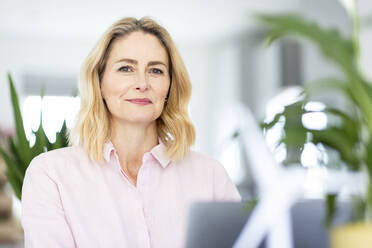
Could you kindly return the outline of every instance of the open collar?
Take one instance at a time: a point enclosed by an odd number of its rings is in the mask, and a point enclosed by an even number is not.
[[[167,151],[166,147],[160,139],[158,141],[159,143],[151,149],[149,153],[155,158],[163,168],[167,167],[171,161],[167,153]],[[111,158],[112,154],[116,152],[116,150],[114,146],[111,141],[107,141],[104,146],[103,155],[104,161],[109,162]]]

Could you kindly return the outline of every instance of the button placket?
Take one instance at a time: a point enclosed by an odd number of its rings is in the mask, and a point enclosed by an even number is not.
[[[137,188],[142,201],[142,210],[147,223],[149,223],[148,201],[148,193],[149,177],[148,179],[149,171],[149,156],[145,156],[150,154],[145,154],[143,161],[143,164],[140,169],[137,182],[138,186]]]
[[[146,204],[145,197],[143,193],[143,187],[137,187],[138,193],[138,197],[140,198],[142,214],[144,222],[145,222],[145,226],[146,230],[147,238],[148,243],[147,244],[150,248],[151,244],[151,238],[149,222],[149,214],[147,210]]]
[[[146,186],[148,183],[147,173],[149,168],[148,167],[148,162],[150,158],[150,154],[149,153],[145,153],[142,160],[142,165],[138,173],[137,180],[137,187],[141,193],[144,193],[145,189],[146,191]]]

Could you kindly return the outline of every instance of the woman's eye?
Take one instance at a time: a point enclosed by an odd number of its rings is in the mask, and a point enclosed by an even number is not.
[[[151,68],[151,73],[158,74],[163,74],[163,71],[162,70],[157,68],[153,68],[152,70]]]
[[[119,68],[118,71],[125,72],[131,72],[132,71],[131,67],[127,66],[123,66]]]

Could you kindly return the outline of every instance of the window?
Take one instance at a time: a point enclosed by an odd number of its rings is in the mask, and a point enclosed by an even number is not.
[[[66,120],[66,124],[68,128],[72,127],[74,120],[79,110],[80,106],[80,101],[79,97],[63,96],[45,96],[42,98],[39,96],[28,96],[25,100],[22,107],[24,125],[27,138],[30,139],[32,146],[35,141],[34,135],[32,134],[32,130],[35,131],[38,129],[40,122],[40,114],[42,110],[43,127],[46,134],[48,138],[51,142],[55,142],[55,135],[61,128],[64,120]]]

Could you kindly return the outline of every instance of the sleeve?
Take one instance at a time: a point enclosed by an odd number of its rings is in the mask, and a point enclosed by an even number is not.
[[[30,164],[26,171],[22,189],[22,215],[21,219],[25,237],[25,248],[71,248],[76,247],[71,230],[65,218],[64,210],[63,210],[57,185],[55,181],[50,176],[47,170],[47,163],[38,157],[36,157]]]
[[[232,181],[231,180],[222,164],[221,164],[217,162],[217,163],[214,169],[214,200],[219,201],[241,201],[241,197],[236,187]]]

